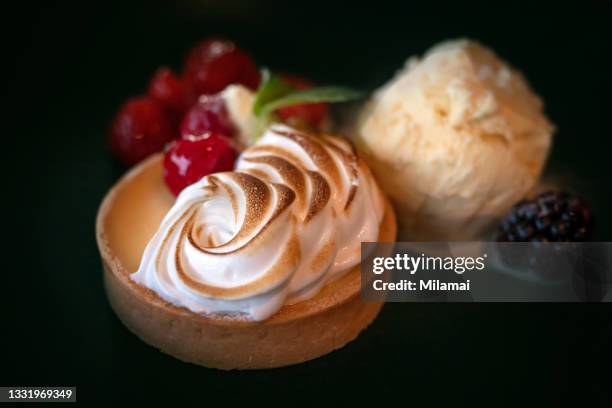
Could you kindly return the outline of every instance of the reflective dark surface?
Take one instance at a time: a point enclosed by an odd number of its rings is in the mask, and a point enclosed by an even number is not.
[[[35,6],[4,17],[18,23],[5,36],[15,67],[9,82],[9,112],[4,115],[6,150],[3,156],[3,174],[10,190],[5,194],[4,233],[9,239],[4,255],[2,346],[0,350],[0,384],[5,385],[76,385],[81,403],[126,401],[197,403],[202,406],[212,400],[292,402],[361,402],[392,397],[407,405],[419,403],[465,405],[476,402],[498,405],[559,405],[572,401],[587,405],[606,405],[610,378],[596,373],[611,358],[612,309],[606,304],[388,304],[373,325],[354,343],[321,359],[290,368],[258,372],[220,372],[182,363],[145,345],[122,326],[106,302],[94,232],[94,218],[102,196],[124,170],[105,152],[105,131],[115,110],[126,97],[142,92],[151,74],[160,65],[179,67],[184,53],[193,43],[213,33],[230,37],[252,52],[258,62],[275,69],[303,74],[321,82],[351,85],[370,90],[383,83],[409,57],[448,37],[468,36],[483,41],[525,73],[535,89],[545,99],[547,112],[558,127],[548,173],[579,190],[593,201],[600,240],[610,240],[612,230],[609,158],[611,73],[610,55],[610,7],[607,1],[588,1],[576,9],[507,4],[495,8],[489,3],[452,9],[437,4],[426,11],[415,10],[408,2],[400,7],[382,2],[342,7],[312,2],[189,2],[174,4],[159,2],[108,2]]]

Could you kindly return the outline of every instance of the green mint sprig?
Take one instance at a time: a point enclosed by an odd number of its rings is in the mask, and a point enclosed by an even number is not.
[[[358,99],[364,96],[363,92],[346,87],[332,86],[310,88],[302,90],[298,90],[279,76],[273,74],[265,68],[262,72],[262,81],[256,93],[253,108],[253,113],[256,118],[256,128],[254,134],[254,139],[258,139],[265,129],[269,124],[277,119],[274,114],[277,109],[298,104],[319,103],[326,102],[330,103],[345,102]]]

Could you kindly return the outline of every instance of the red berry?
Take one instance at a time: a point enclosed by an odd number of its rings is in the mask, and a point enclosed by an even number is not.
[[[316,128],[320,126],[328,116],[328,104],[324,103],[313,103],[309,104],[303,104],[295,105],[279,108],[276,112],[282,121],[298,120],[303,122],[308,125]],[[313,84],[309,81],[300,77],[292,75],[283,75],[282,78],[297,89],[305,89],[313,87]]]
[[[237,154],[225,137],[217,133],[209,133],[203,136],[176,140],[166,152],[164,162],[164,178],[170,190],[177,195],[186,187],[198,181],[203,177],[212,173],[232,170]]]
[[[200,136],[208,132],[212,132],[219,133],[230,136],[235,133],[235,128],[228,115],[224,100],[219,96],[207,96],[200,98],[199,102],[192,106],[183,118],[180,129],[182,137],[185,138],[192,136]]]
[[[148,94],[167,108],[172,111],[181,113],[186,111],[195,101],[196,97],[192,90],[190,90],[178,76],[167,67],[161,67],[156,72],[149,83]]]
[[[185,62],[184,73],[186,80],[198,94],[216,94],[230,84],[241,84],[255,90],[259,84],[260,75],[255,63],[247,53],[237,47],[233,42],[216,38],[210,38],[195,46],[189,53]]]
[[[128,165],[133,164],[154,153],[163,149],[164,145],[173,139],[175,135],[171,122],[163,108],[156,100],[145,95],[128,100],[120,109],[113,120],[108,137],[110,148],[119,160]]]

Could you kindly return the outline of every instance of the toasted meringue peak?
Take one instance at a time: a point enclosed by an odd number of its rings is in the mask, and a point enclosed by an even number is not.
[[[253,320],[264,320],[286,304],[304,300],[315,295],[323,285],[359,263],[360,257],[360,242],[377,240],[383,213],[383,204],[381,194],[370,172],[347,141],[330,135],[314,136],[283,125],[273,125],[255,145],[245,150],[238,159],[235,171],[209,175],[184,190],[179,196],[145,250],[138,271],[131,275],[133,280],[155,291],[165,300],[200,314],[240,315]]]

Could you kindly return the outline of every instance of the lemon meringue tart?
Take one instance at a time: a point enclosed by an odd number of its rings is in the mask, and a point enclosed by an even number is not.
[[[394,242],[396,234],[396,220],[391,206],[378,187],[368,168],[345,139],[329,135],[313,135],[282,125],[272,125],[259,140],[240,155],[234,171],[211,174],[183,190],[175,200],[162,181],[162,154],[154,155],[131,170],[111,189],[101,204],[97,220],[97,239],[103,263],[105,287],[112,307],[123,323],[144,341],[179,359],[201,365],[223,369],[253,369],[285,366],[316,358],[343,346],[355,338],[379,313],[383,303],[365,302],[359,298],[361,241]]]

